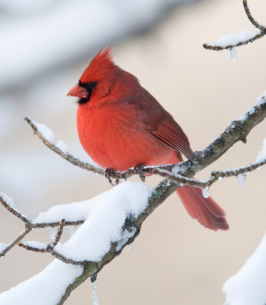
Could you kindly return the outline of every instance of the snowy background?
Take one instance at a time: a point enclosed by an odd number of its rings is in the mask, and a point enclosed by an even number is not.
[[[27,116],[52,128],[57,138],[65,141],[70,147],[72,153],[86,161],[90,160],[79,144],[76,128],[76,104],[74,98],[66,97],[67,92],[75,84],[93,56],[106,44],[114,46],[114,58],[117,64],[136,75],[145,88],[149,90],[178,121],[189,137],[194,150],[202,149],[247,108],[253,105],[256,97],[266,90],[265,75],[265,38],[238,50],[239,59],[235,62],[231,62],[229,52],[220,53],[203,50],[202,43],[213,43],[222,36],[247,30],[254,33],[254,27],[248,22],[240,0],[172,1],[151,0],[147,1],[73,1],[0,0],[0,7],[0,171],[0,191],[12,196],[17,208],[32,218],[54,205],[87,200],[111,188],[105,179],[86,172],[69,164],[46,148],[22,119]],[[223,180],[211,188],[211,194],[227,212],[231,231],[214,233],[206,230],[188,216],[177,196],[173,195],[144,224],[141,236],[135,241],[131,254],[126,251],[103,270],[98,279],[98,294],[101,304],[194,304],[223,304],[225,297],[221,290],[225,281],[240,269],[259,244],[266,230],[265,220],[266,200],[263,192],[266,170],[263,169],[247,176],[245,189],[237,185],[237,179]],[[0,292],[4,291],[42,270],[53,259],[48,255],[28,252],[17,247],[0,261],[0,271],[7,276],[0,278]],[[255,160],[265,135],[265,121],[250,134],[247,145],[239,143],[214,165],[198,176],[207,178],[212,169],[221,169],[244,165]],[[22,224],[0,206],[0,242],[9,243],[23,228]],[[91,304],[91,286],[88,281],[75,291],[66,304]],[[249,0],[250,8],[257,20],[265,23],[265,2],[261,0]],[[47,230],[35,230],[27,239],[49,242],[49,235]],[[159,179],[151,178],[147,182],[153,186]],[[189,2],[183,6],[178,2]]]

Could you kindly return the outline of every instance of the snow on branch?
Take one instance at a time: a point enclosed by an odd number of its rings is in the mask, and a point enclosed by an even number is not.
[[[60,220],[56,221],[49,221],[49,220],[46,222],[34,221],[30,219],[26,216],[21,213],[16,209],[12,198],[3,193],[0,192],[0,202],[7,210],[25,223],[25,230],[18,235],[11,243],[7,244],[0,243],[0,258],[4,256],[15,246],[29,233],[30,233],[32,229],[37,228],[51,228],[58,227],[60,224]],[[66,221],[65,224],[67,226],[75,226],[84,223],[84,219],[79,219],[81,220],[73,221]]]
[[[158,171],[162,177],[165,173],[165,168],[177,179],[185,179],[186,181],[181,180],[175,181],[164,180],[153,189],[142,183],[125,182],[92,199],[82,202],[53,207],[49,210],[40,214],[34,221],[21,214],[15,207],[13,203],[6,195],[0,194],[0,200],[4,207],[24,222],[28,229],[39,228],[63,226],[61,221],[65,218],[65,226],[83,223],[73,236],[63,245],[58,242],[60,237],[57,232],[57,242],[50,251],[57,259],[43,270],[40,274],[0,295],[0,301],[1,305],[9,304],[18,300],[20,304],[32,305],[38,303],[40,294],[44,299],[43,304],[55,304],[62,305],[73,290],[90,277],[94,281],[102,268],[120,254],[125,246],[131,244],[139,234],[143,223],[148,216],[174,192],[185,183],[192,184],[199,180],[188,179],[214,162],[238,141],[246,142],[246,137],[253,128],[264,120],[266,116],[266,92],[257,99],[257,105],[250,108],[236,120],[229,125],[221,135],[216,138],[207,148],[194,154],[192,158],[175,166],[173,172],[170,171],[173,166],[157,167],[149,167],[148,170],[152,173]],[[46,133],[46,128],[42,127],[42,134],[38,129],[38,125],[29,119],[27,120],[34,130],[47,146],[72,163],[86,169],[95,172],[95,167],[91,168],[88,164],[84,165],[81,161],[66,153],[48,140],[53,139],[51,132]],[[236,175],[240,172],[253,170],[257,166],[264,164],[266,150],[263,146],[263,153],[259,154],[257,164],[252,164],[244,168],[227,171],[226,175]],[[48,250],[49,245],[41,244],[37,242],[19,243],[31,249],[35,248]],[[49,285],[54,278],[58,279],[55,285]],[[4,244],[0,244],[0,248],[5,248]],[[35,288],[38,293],[32,294]],[[104,169],[99,171],[104,175]],[[83,266],[73,266],[74,263]],[[112,173],[119,176],[119,172]],[[121,174],[126,176],[127,172]],[[222,176],[221,172],[216,172]],[[31,295],[29,300],[29,291]]]
[[[208,44],[210,43],[203,44],[203,47],[208,50],[221,51],[230,50],[232,59],[234,62],[237,58],[237,51],[239,47],[245,45],[250,44],[256,40],[266,35],[266,27],[262,24],[255,20],[250,11],[248,5],[247,0],[243,0],[244,9],[247,16],[250,21],[255,27],[259,29],[259,31],[252,33],[251,33],[247,30],[244,31],[238,34],[232,34],[225,36],[222,37],[215,42],[215,44]]]

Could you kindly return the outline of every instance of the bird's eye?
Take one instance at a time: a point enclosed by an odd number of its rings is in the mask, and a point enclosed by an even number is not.
[[[90,82],[89,85],[90,88],[93,89],[97,86],[98,83],[96,82]]]

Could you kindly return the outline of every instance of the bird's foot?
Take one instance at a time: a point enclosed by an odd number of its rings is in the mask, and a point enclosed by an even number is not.
[[[105,171],[105,176],[108,180],[111,185],[114,186],[118,185],[119,183],[119,179],[117,178],[115,179],[115,183],[113,183],[112,179],[115,175],[116,171],[115,170],[111,168],[107,168]]]
[[[145,182],[145,174],[143,170],[143,168],[146,166],[142,163],[138,164],[133,168],[137,171],[137,172],[139,175],[140,179],[144,182]]]

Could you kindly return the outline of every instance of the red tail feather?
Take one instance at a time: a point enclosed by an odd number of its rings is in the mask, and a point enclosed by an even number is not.
[[[228,230],[229,226],[225,217],[226,213],[223,210],[211,197],[207,198],[203,198],[201,189],[188,186],[182,186],[177,192],[185,207],[188,212],[192,218],[196,219],[204,226],[208,228],[216,231],[219,229],[224,230]]]

